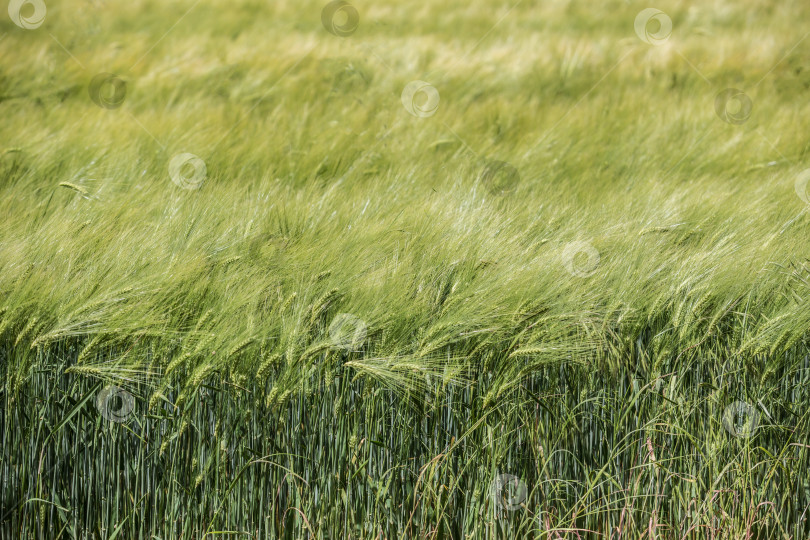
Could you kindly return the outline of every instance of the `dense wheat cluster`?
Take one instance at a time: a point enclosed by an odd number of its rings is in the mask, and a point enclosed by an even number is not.
[[[0,28],[0,538],[391,538],[806,539],[810,534],[810,233],[810,37],[806,34],[810,5],[800,1],[618,2],[555,1],[339,2],[12,0]]]

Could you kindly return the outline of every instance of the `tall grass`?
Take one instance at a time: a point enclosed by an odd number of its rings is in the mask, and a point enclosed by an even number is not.
[[[810,223],[801,172],[807,168],[808,50],[800,24],[809,9],[802,3],[720,2],[660,6],[673,21],[673,35],[656,47],[633,32],[642,4],[516,3],[354,4],[361,19],[356,31],[343,38],[324,29],[320,2],[99,3],[72,1],[49,5],[44,26],[26,31],[5,18],[0,24],[0,215],[0,434],[0,537],[5,538],[195,538],[238,535],[259,538],[807,538],[808,463]],[[412,80],[430,83],[440,96],[435,113],[410,114],[401,93]],[[742,89],[754,105],[743,123],[717,113],[714,101],[727,87]],[[102,72],[121,78],[126,93],[92,94]],[[172,159],[187,153],[198,157],[185,168]]]

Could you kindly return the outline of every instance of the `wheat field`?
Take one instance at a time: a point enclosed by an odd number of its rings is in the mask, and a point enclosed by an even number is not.
[[[757,0],[688,2],[490,0],[433,2],[300,1],[10,0],[0,28],[0,539],[404,538],[805,539],[810,537],[810,40],[808,3]]]

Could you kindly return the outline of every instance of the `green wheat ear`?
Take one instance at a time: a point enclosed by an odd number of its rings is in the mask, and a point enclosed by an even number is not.
[[[195,333],[205,327],[206,323],[210,320],[213,313],[213,309],[209,309],[199,318],[195,326],[194,331]]]
[[[185,368],[186,360],[192,355],[189,353],[185,353],[181,355],[170,361],[164,373],[167,378],[177,371]]]
[[[282,313],[286,312],[288,308],[292,305],[297,296],[297,292],[293,292],[285,301],[278,312]]]
[[[223,267],[226,267],[235,262],[241,259],[243,257],[240,255],[236,255],[234,256],[228,257],[228,258],[222,261],[220,265]]]
[[[104,338],[104,334],[98,334],[92,338],[92,339],[82,350],[77,358],[77,364],[81,364],[85,361]]]
[[[36,325],[38,321],[37,317],[32,317],[19,333],[14,343],[14,347],[18,346],[21,341],[24,340],[28,333],[32,331]]]
[[[256,376],[259,381],[264,381],[270,369],[277,367],[281,364],[282,355],[278,353],[271,353],[267,357],[261,364],[257,371]]]
[[[79,185],[68,182],[63,182],[59,183],[59,187],[64,187],[75,191],[85,196],[86,196],[90,193],[86,189]]]
[[[249,338],[244,340],[236,345],[230,350],[226,356],[226,358],[231,358],[239,353],[245,349],[251,344],[255,341],[255,338]]]

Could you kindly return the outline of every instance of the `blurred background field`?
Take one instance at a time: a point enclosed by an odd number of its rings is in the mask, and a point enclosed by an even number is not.
[[[4,538],[192,538],[239,535],[257,538],[807,538],[810,491],[808,444],[810,293],[810,158],[810,68],[809,5],[801,2],[482,2],[132,2],[46,1],[46,12],[29,3],[0,16],[0,403],[0,534]]]

